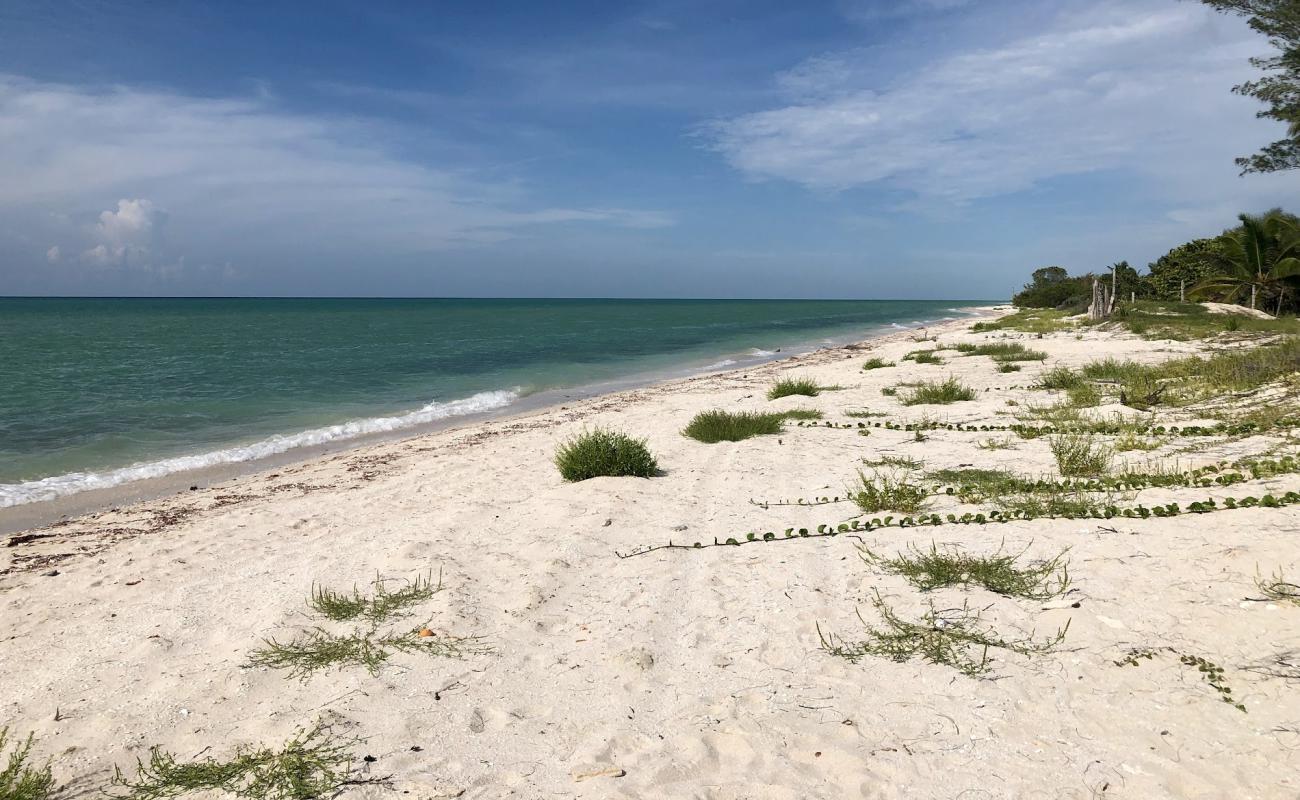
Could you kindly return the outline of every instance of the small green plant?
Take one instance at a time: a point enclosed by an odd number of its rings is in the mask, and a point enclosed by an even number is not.
[[[871,477],[860,471],[858,486],[850,489],[847,494],[863,513],[873,513],[881,511],[892,511],[900,513],[915,513],[924,508],[929,495],[925,488],[908,480],[906,471],[901,470],[894,473],[875,471]]]
[[[1142,437],[1133,432],[1126,432],[1115,439],[1113,445],[1114,450],[1122,452],[1135,451],[1149,451],[1154,450],[1160,447],[1161,443],[1156,440]]]
[[[998,364],[997,372],[1002,373],[1020,372],[1022,368],[1019,364],[1008,362],[1003,362]]]
[[[975,391],[964,385],[954,377],[950,377],[943,381],[929,382],[923,382],[917,385],[902,401],[904,405],[935,404],[949,404],[955,402],[975,400]]]
[[[1028,349],[1024,345],[1014,342],[998,342],[996,343],[984,343],[966,348],[959,346],[959,350],[970,355],[982,355],[989,356],[999,362],[1032,361],[1042,361],[1047,358],[1047,354],[1041,351]]]
[[[250,652],[249,666],[288,669],[288,676],[304,679],[319,671],[352,666],[364,667],[371,675],[377,675],[394,653],[421,653],[433,656],[460,658],[469,654],[486,652],[477,637],[462,638],[436,635],[427,628],[416,628],[404,633],[393,632],[357,631],[348,634],[338,635],[317,627],[299,633],[285,643],[272,638],[265,640],[262,646]]]
[[[1015,441],[1009,437],[1001,438],[987,438],[976,443],[979,449],[992,451],[999,450],[1014,449],[1016,445]]]
[[[942,364],[943,360],[936,355],[936,349],[928,349],[910,352],[903,357],[903,360],[911,360],[918,364]]]
[[[933,542],[929,551],[921,551],[913,546],[909,553],[899,553],[892,559],[877,555],[864,545],[859,546],[859,552],[865,563],[889,573],[901,575],[912,585],[924,592],[944,587],[977,585],[996,594],[1035,600],[1046,600],[1063,594],[1071,584],[1065,550],[1050,560],[1033,561],[1021,566],[1016,563],[1022,554],[1006,555],[999,551],[991,555],[970,555],[955,548],[941,552]]]
[[[280,750],[239,748],[228,761],[211,758],[180,763],[173,754],[158,747],[151,748],[148,762],[137,759],[136,776],[128,777],[116,768],[111,796],[123,800],[163,800],[194,792],[219,791],[249,800],[309,800],[332,796],[352,778],[354,759],[351,750],[359,740],[335,736],[326,726],[318,724],[309,729],[300,730]]]
[[[408,615],[411,607],[428,600],[443,589],[440,575],[437,584],[433,583],[431,574],[406,582],[395,590],[389,588],[389,582],[377,576],[372,583],[372,594],[364,595],[354,586],[350,593],[339,592],[314,584],[308,603],[309,607],[319,615],[334,621],[348,621],[363,617],[374,625],[392,618]]]
[[[1287,602],[1300,605],[1300,585],[1286,580],[1283,572],[1279,570],[1266,579],[1261,575],[1257,575],[1256,584],[1259,590],[1270,600],[1282,602]]]
[[[875,628],[862,619],[867,639],[857,642],[849,642],[833,635],[826,635],[817,627],[822,649],[855,664],[866,656],[885,657],[897,662],[904,662],[916,657],[935,664],[946,665],[970,677],[977,677],[989,671],[989,648],[1003,649],[1024,655],[1044,654],[1053,650],[1064,640],[1069,624],[1046,640],[1034,641],[1032,637],[1018,640],[1006,640],[985,624],[979,613],[970,609],[967,603],[961,609],[937,610],[932,603],[918,622],[910,622],[898,617],[877,592],[871,602],[884,621],[885,628]]]
[[[1071,407],[1080,408],[1095,407],[1101,405],[1101,395],[1096,387],[1088,383],[1083,383],[1067,390],[1067,402]]]
[[[575,436],[562,444],[555,454],[554,460],[564,480],[574,482],[602,476],[620,477],[625,476],[648,478],[658,473],[658,467],[655,457],[649,452],[644,439],[636,439],[622,433],[598,428]]]
[[[878,357],[873,357],[864,363],[863,370],[868,370],[866,371],[896,366],[894,362],[888,362]]]
[[[1047,390],[1067,390],[1075,388],[1083,383],[1083,379],[1079,374],[1067,367],[1059,366],[1043,373],[1036,387]]]
[[[1064,434],[1049,438],[1051,451],[1056,460],[1060,474],[1064,477],[1094,477],[1105,474],[1110,466],[1112,456],[1110,450],[1103,445],[1094,442],[1091,436],[1084,434]]]
[[[46,762],[43,766],[34,767],[29,763],[32,749],[36,741],[30,733],[24,740],[14,743],[6,758],[5,765],[0,772],[0,800],[46,800],[53,791],[54,783],[50,764]],[[4,754],[9,742],[9,728],[0,728],[0,755]]]
[[[458,657],[487,651],[478,637],[459,637],[436,634],[426,626],[419,626],[405,633],[379,632],[380,625],[393,619],[410,616],[413,607],[430,599],[442,589],[441,575],[435,585],[429,575],[404,583],[399,589],[390,589],[386,580],[376,576],[371,594],[363,595],[354,587],[350,594],[314,585],[307,604],[316,615],[333,622],[361,621],[367,624],[348,633],[335,633],[318,626],[300,631],[284,643],[273,637],[264,639],[262,645],[250,651],[248,665],[288,670],[288,676],[306,679],[316,672],[327,669],[360,666],[375,676],[395,652],[418,652],[436,656]]]
[[[923,466],[923,462],[914,458],[907,456],[886,455],[876,460],[862,460],[869,466],[885,466],[892,467],[904,470],[914,470],[919,469]]]
[[[1196,668],[1206,683],[1217,692],[1221,700],[1242,712],[1247,713],[1246,707],[1232,697],[1232,689],[1226,684],[1224,669],[1217,664],[1197,655],[1181,653],[1173,648],[1132,648],[1120,659],[1113,662],[1116,666],[1140,666],[1141,660],[1151,661],[1159,653],[1166,652],[1177,656],[1182,665]]]
[[[868,410],[849,410],[844,412],[845,417],[860,419],[866,419],[884,417],[888,416],[885,412],[875,412]]]
[[[767,399],[773,400],[789,396],[803,396],[814,397],[818,395],[823,388],[810,379],[804,378],[782,378],[770,387],[767,393]]]
[[[824,413],[818,410],[806,409],[793,409],[778,413],[783,420],[794,420],[803,421],[820,420],[824,418]]]
[[[713,410],[698,413],[683,431],[684,435],[704,443],[735,442],[761,435],[774,435],[782,432],[784,415],[778,413],[730,412],[719,410]]]
[[[887,396],[895,396],[899,393],[897,387],[882,387],[880,391],[882,395]]]

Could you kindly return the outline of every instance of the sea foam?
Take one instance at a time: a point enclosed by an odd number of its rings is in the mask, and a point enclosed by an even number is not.
[[[452,417],[497,410],[508,406],[520,396],[518,391],[499,390],[480,393],[454,401],[429,403],[419,409],[402,415],[361,419],[291,434],[277,434],[250,444],[235,446],[199,454],[140,463],[104,472],[72,473],[14,484],[0,484],[0,508],[48,500],[88,490],[109,488],[133,481],[160,477],[184,471],[219,465],[246,462],[286,452],[293,449],[399,430]]]

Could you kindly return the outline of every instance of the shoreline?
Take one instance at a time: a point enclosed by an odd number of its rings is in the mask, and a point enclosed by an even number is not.
[[[1300,572],[1298,421],[1206,435],[1217,409],[1244,415],[1300,397],[1285,376],[1253,393],[1215,394],[1207,406],[1163,405],[1149,427],[1123,432],[1143,446],[1119,448],[1120,432],[1089,428],[1122,412],[1108,383],[1095,406],[1040,387],[1043,377],[1110,360],[1150,365],[1192,354],[1223,353],[1222,341],[1153,341],[1114,326],[972,332],[970,319],[874,339],[733,371],[660,382],[520,414],[323,455],[201,489],[84,515],[9,538],[0,549],[0,703],[11,731],[36,735],[35,759],[51,759],[56,784],[92,794],[157,746],[182,761],[278,747],[318,723],[348,739],[357,781],[341,787],[340,800],[527,797],[610,798],[950,798],[960,795],[1092,797],[1105,783],[1135,797],[1277,796],[1300,791],[1289,757],[1300,743],[1300,699],[1282,670],[1300,647],[1296,605],[1264,593],[1259,578]],[[1052,436],[1018,435],[1008,427],[1058,403],[1080,412],[1074,434],[1112,458],[1086,501],[1148,514],[1038,511],[1007,517],[1001,509],[1071,499]],[[596,426],[645,440],[660,469],[654,477],[564,481],[552,460],[559,444]],[[1047,583],[1008,592],[982,576],[928,586],[878,560],[928,555],[1011,559],[1017,579],[1048,563]],[[735,442],[703,443],[680,432],[699,413],[820,411],[824,418]],[[947,631],[929,613],[992,637],[988,649],[851,652],[874,631]],[[420,587],[407,610],[378,620],[328,616],[318,597],[375,596],[375,587]],[[275,651],[309,657],[314,644],[393,635],[405,645],[375,661],[268,661]],[[843,504],[849,487],[888,488],[887,477],[922,494],[916,506]],[[952,381],[967,391],[952,402],[908,404],[907,392]],[[813,381],[820,393],[768,399],[767,390],[782,377]],[[989,475],[1031,488],[989,489]],[[973,500],[963,489],[981,486],[1000,495]]]
[[[194,490],[219,490],[240,479],[284,467],[293,467],[387,443],[400,442],[436,433],[466,429],[491,421],[511,422],[562,409],[563,405],[671,383],[750,370],[791,361],[823,351],[858,348],[867,343],[885,342],[923,330],[934,330],[987,317],[1006,306],[992,305],[984,306],[957,306],[951,310],[968,316],[927,325],[893,330],[881,326],[878,334],[830,345],[797,343],[743,365],[718,368],[682,367],[629,375],[621,378],[576,386],[544,390],[523,396],[499,409],[456,415],[386,431],[336,439],[322,444],[299,446],[265,456],[175,471],[161,476],[135,479],[104,488],[88,489],[0,508],[0,539],[55,524],[59,521],[110,509],[131,506]]]

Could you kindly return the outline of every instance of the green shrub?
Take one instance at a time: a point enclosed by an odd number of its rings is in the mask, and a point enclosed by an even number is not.
[[[998,364],[998,373],[1009,373],[1021,371],[1022,367],[1018,364],[1007,362],[1002,362]]]
[[[876,357],[868,360],[863,366],[863,370],[871,370],[896,366],[894,362],[887,362],[880,358]]]
[[[51,768],[48,762],[42,766],[34,768],[29,765],[30,753],[35,741],[34,737],[29,734],[23,741],[14,744],[12,749],[8,754],[4,768],[0,772],[0,797],[4,800],[47,800],[53,789],[53,780]],[[9,729],[0,727],[0,754],[4,753],[9,737]]]
[[[1051,450],[1057,462],[1059,472],[1064,477],[1095,477],[1106,473],[1110,466],[1112,454],[1108,448],[1093,441],[1091,436],[1083,434],[1068,434],[1051,437],[1049,441]]]
[[[555,456],[555,462],[565,481],[580,481],[599,476],[629,476],[646,478],[654,476],[658,469],[657,462],[647,448],[645,440],[638,440],[621,433],[602,429],[595,429],[576,436],[561,445]]]
[[[740,412],[736,413],[719,410],[712,410],[698,413],[683,430],[683,434],[704,443],[735,442],[761,435],[772,435],[781,433],[784,415],[777,413]]]
[[[950,377],[943,381],[937,382],[924,382],[917,385],[902,401],[904,405],[935,404],[948,404],[961,401],[970,401],[975,399],[975,391],[961,383],[954,377]]]
[[[818,395],[821,389],[814,381],[806,378],[784,378],[777,381],[767,392],[767,399],[773,400],[789,396],[803,396],[814,397]]]

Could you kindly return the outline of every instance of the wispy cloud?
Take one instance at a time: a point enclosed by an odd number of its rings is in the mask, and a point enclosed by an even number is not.
[[[881,77],[869,53],[847,52],[813,58],[778,79],[794,100],[786,106],[716,121],[704,129],[709,141],[731,164],[752,178],[781,178],[815,188],[839,190],[873,183],[906,190],[925,200],[957,203],[1020,191],[1055,177],[1115,169],[1131,170],[1163,180],[1180,181],[1188,163],[1197,163],[1201,179],[1236,180],[1229,160],[1237,151],[1249,151],[1269,134],[1249,119],[1253,109],[1229,89],[1251,72],[1246,61],[1262,44],[1236,20],[1220,17],[1199,4],[1146,0],[1139,2],[1072,3],[1045,30],[1028,32],[998,48],[965,50],[941,56],[919,69],[894,78]]]
[[[516,182],[479,179],[473,171],[434,167],[397,154],[392,129],[359,119],[288,113],[266,98],[209,98],[131,87],[87,88],[0,76],[0,209],[9,220],[26,219],[27,246],[50,263],[113,265],[175,262],[187,252],[221,263],[243,251],[288,248],[305,255],[328,251],[410,254],[508,239],[544,224],[593,225],[644,229],[672,225],[671,215],[654,209],[557,207],[530,202],[530,192]],[[156,234],[165,217],[168,235],[164,246]]]

